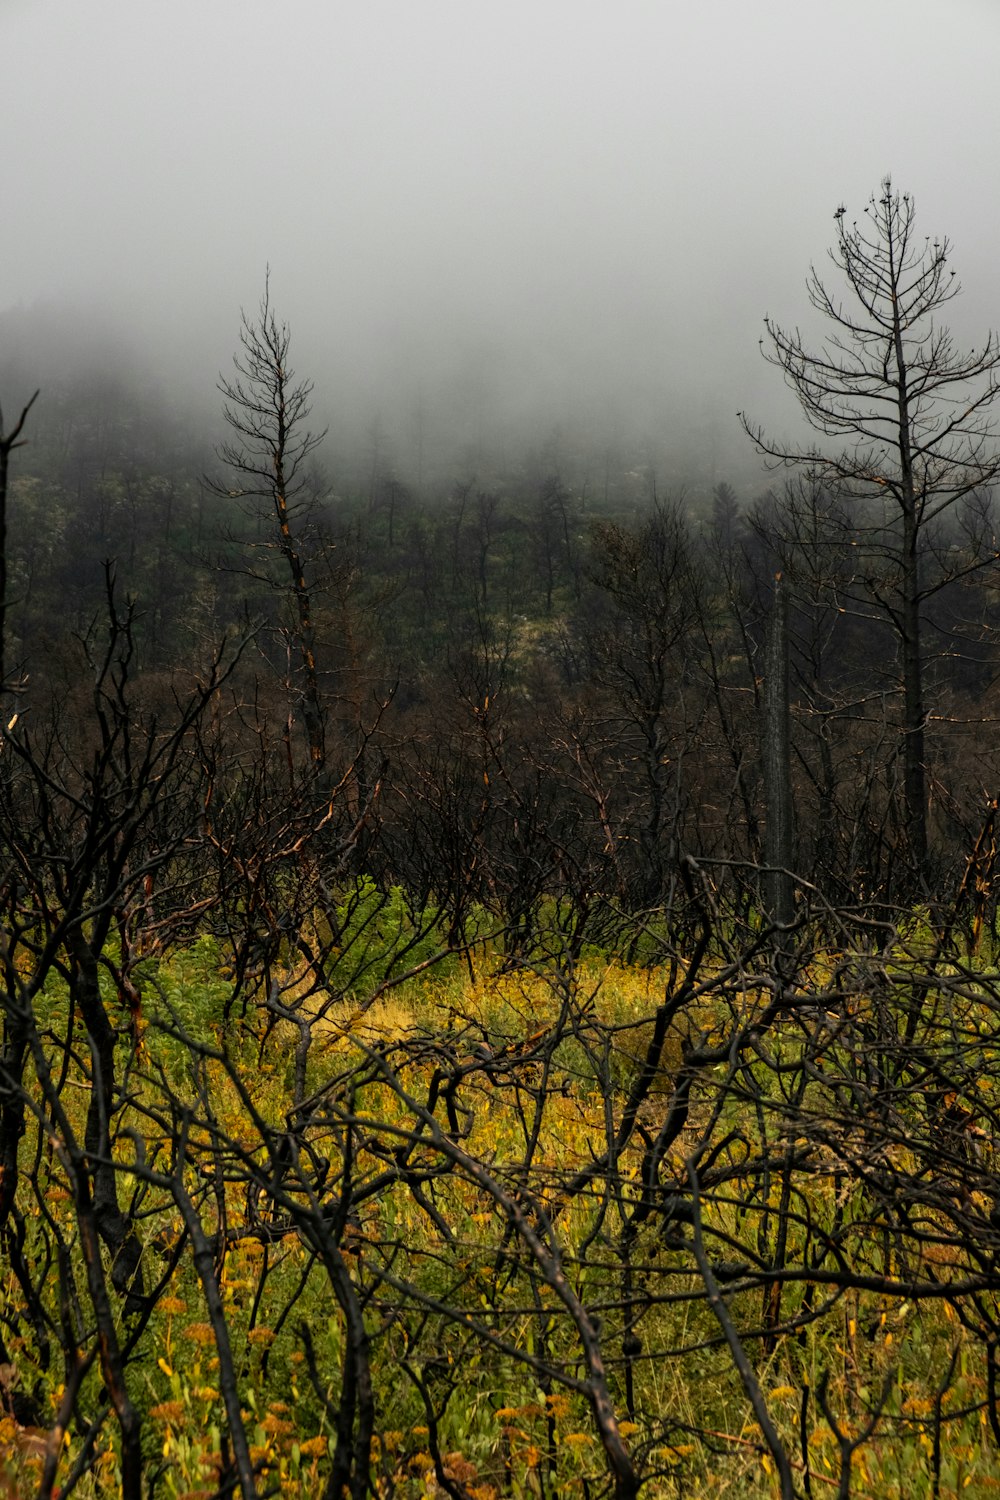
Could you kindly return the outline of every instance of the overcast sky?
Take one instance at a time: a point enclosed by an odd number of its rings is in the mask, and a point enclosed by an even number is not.
[[[0,307],[73,304],[129,326],[166,371],[180,359],[193,391],[215,401],[214,380],[232,351],[241,305],[254,306],[270,262],[274,302],[292,326],[298,368],[315,376],[318,413],[388,418],[424,399],[506,412],[514,422],[533,407],[590,421],[626,420],[637,411],[664,434],[707,433],[722,461],[740,449],[735,409],[773,411],[778,376],[761,362],[757,342],[765,312],[786,323],[806,322],[805,273],[826,256],[838,203],[858,214],[886,171],[916,198],[922,232],[949,235],[965,294],[952,320],[964,334],[1000,321],[1000,87],[1000,2],[992,0],[404,0],[0,0],[0,137],[3,147]]]

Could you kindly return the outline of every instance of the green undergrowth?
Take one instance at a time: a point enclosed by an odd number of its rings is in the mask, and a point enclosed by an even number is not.
[[[461,1145],[514,1199],[524,1183],[559,1243],[569,1287],[595,1321],[616,1416],[650,1498],[776,1495],[775,1464],[708,1299],[687,1229],[653,1218],[625,1232],[641,1193],[643,1164],[690,1051],[728,1037],[735,1014],[757,1015],[767,996],[735,983],[686,1007],[668,1032],[634,1133],[604,1185],[569,1194],[566,1186],[607,1151],[647,1054],[656,1013],[679,971],[590,955],[575,965],[509,967],[489,944],[402,980],[431,951],[434,925],[408,915],[403,900],[362,889],[344,900],[341,939],[368,975],[366,994],[351,985],[316,993],[290,960],[274,964],[281,991],[312,1023],[305,1094],[319,1103],[307,1131],[310,1181],[334,1181],[349,1145],[343,1120],[354,1112],[350,1149],[354,1209],[337,1249],[365,1310],[375,1413],[371,1493],[407,1499],[441,1494],[434,1457],[469,1498],[611,1493],[593,1413],[581,1393],[580,1334],[540,1264],[513,1252],[510,1212],[464,1172],[438,1172],[429,1145],[417,1152],[425,1186],[387,1168],[413,1114],[406,1095],[426,1099],[434,1074],[457,1077]],[[835,1494],[850,1444],[851,1494],[895,1497],[985,1495],[1000,1487],[987,1354],[997,1295],[909,1298],[902,1289],[904,1264],[922,1285],[963,1275],[972,1262],[929,1209],[919,1245],[879,1218],[861,1170],[851,1178],[830,1128],[852,1060],[833,1019],[814,1063],[815,1034],[789,1022],[748,1055],[724,1096],[725,1056],[700,1075],[686,1122],[665,1152],[659,1175],[683,1190],[687,1156],[700,1140],[730,1141],[719,1158],[731,1166],[701,1206],[702,1229],[724,1298],[801,1494]],[[271,1234],[276,1217],[248,1187],[247,1164],[265,1164],[294,1107],[296,1025],[258,1010],[232,1014],[232,955],[208,935],[174,956],[145,959],[135,972],[144,1002],[138,1039],[121,1026],[128,1087],[116,1123],[121,1199],[134,1205],[148,1284],[164,1281],[128,1368],[152,1493],[171,1500],[214,1495],[229,1446],[214,1329],[190,1253],[171,1258],[183,1228],[169,1190],[128,1176],[141,1137],[145,1161],[164,1174],[181,1171],[208,1232],[223,1235],[216,1261],[242,1409],[263,1493],[322,1496],[336,1439],[348,1329],[321,1261],[293,1214]],[[1,1295],[8,1391],[29,1394],[36,1421],[0,1418],[2,1472],[29,1494],[64,1390],[65,1371],[52,1346],[66,1280],[45,1280],[47,1331],[27,1314],[16,1277],[6,1274]],[[22,1141],[21,1248],[28,1263],[80,1262],[72,1183],[35,1120]],[[921,1045],[980,1046],[982,1095],[993,1091],[1000,1058],[981,1038],[996,1022],[987,975],[982,990],[921,987]],[[770,1284],[747,1282],[746,1268],[775,1261],[805,1270],[818,1227],[838,1235],[853,1268],[899,1279],[899,1295],[793,1276],[770,1305]],[[101,1419],[94,1468],[74,1489],[82,1497],[112,1496],[120,1484],[120,1449],[96,1364],[84,1378],[78,1410]],[[72,1050],[62,1098],[81,1139],[88,1096],[86,1059]],[[54,1066],[68,1022],[64,990],[54,984],[39,1003]],[[849,966],[837,954],[815,957],[810,978],[823,992]],[[855,987],[843,1007],[853,1027],[864,1029],[875,1001]],[[788,1197],[794,1211],[778,1235],[783,1161],[796,1162]],[[65,1437],[67,1472],[87,1437],[76,1420]],[[924,1121],[920,1098],[901,1102],[898,1118]],[[176,1135],[186,1121],[189,1158],[177,1166]],[[908,982],[904,939],[889,968]],[[901,1163],[914,1154],[904,1136],[890,1144]],[[116,1303],[120,1337],[134,1326]]]

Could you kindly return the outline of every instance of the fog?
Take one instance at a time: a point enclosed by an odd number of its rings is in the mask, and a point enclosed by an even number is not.
[[[886,172],[916,197],[921,231],[950,237],[964,294],[950,322],[969,341],[1000,320],[1000,206],[992,183],[1000,114],[995,77],[1000,19],[995,0],[843,0],[831,7],[786,0],[709,0],[683,5],[672,0],[295,0],[178,0],[166,7],[126,0],[0,0],[0,120],[4,145],[0,255],[0,340],[18,344],[17,378],[53,380],[90,341],[103,358],[136,360],[181,401],[217,413],[216,378],[232,359],[241,308],[255,309],[269,264],[274,307],[291,324],[296,370],[314,379],[316,423],[330,423],[332,453],[382,448],[409,475],[430,451],[478,454],[545,442],[645,449],[665,486],[751,478],[759,470],[734,417],[741,407],[782,428],[795,423],[794,406],[757,349],[764,315],[808,327],[805,274],[827,255],[840,202],[856,217]]]

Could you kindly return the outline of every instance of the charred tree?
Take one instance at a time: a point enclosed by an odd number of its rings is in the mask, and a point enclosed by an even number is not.
[[[0,409],[0,693],[4,689],[6,674],[6,613],[8,604],[7,591],[7,499],[10,454],[14,449],[23,445],[26,440],[21,436],[28,414],[39,393],[36,389],[9,433],[4,431],[3,415]]]
[[[311,495],[306,462],[326,435],[308,429],[312,382],[297,379],[289,364],[290,332],[287,323],[279,323],[271,305],[268,281],[255,319],[243,313],[240,337],[241,351],[234,356],[235,376],[220,379],[219,388],[225,398],[224,417],[233,435],[217,452],[233,476],[233,483],[209,480],[211,492],[225,498],[248,502],[255,517],[264,509],[274,524],[271,545],[280,555],[294,610],[293,631],[301,666],[300,704],[313,772],[323,772],[326,758],[324,714],[320,694],[312,590],[307,580],[304,535]],[[270,572],[264,573],[267,583],[280,587]]]
[[[903,815],[910,866],[919,883],[926,879],[928,863],[923,606],[944,584],[984,566],[998,555],[994,537],[970,538],[960,558],[930,566],[935,547],[935,524],[960,501],[988,489],[1000,474],[990,409],[1000,395],[1000,339],[991,331],[979,347],[962,352],[937,316],[961,289],[948,267],[949,241],[916,238],[914,198],[896,190],[887,176],[860,222],[847,223],[843,206],[836,211],[837,238],[830,259],[847,284],[846,302],[812,269],[807,284],[810,302],[833,327],[819,350],[808,346],[798,329],[788,332],[766,318],[765,357],[782,371],[810,426],[835,446],[778,442],[742,413],[741,423],[760,453],[775,464],[804,468],[850,503],[868,549],[871,601],[891,626],[898,643],[903,774]]]

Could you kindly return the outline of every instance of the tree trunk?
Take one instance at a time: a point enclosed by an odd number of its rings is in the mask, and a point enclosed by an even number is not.
[[[904,563],[905,570],[902,630],[903,678],[903,736],[905,820],[911,861],[918,880],[925,875],[928,855],[925,765],[925,716],[923,696],[918,573],[919,560],[916,548],[915,525],[910,521],[905,528],[907,535]]]
[[[793,886],[790,872],[792,859],[793,817],[790,753],[789,702],[789,662],[786,584],[780,572],[774,578],[773,602],[766,643],[762,749],[766,812],[765,817],[765,901],[770,920],[783,924],[791,923],[794,917]]]
[[[903,523],[901,641],[903,677],[904,793],[906,833],[913,869],[918,882],[925,876],[927,860],[926,793],[924,758],[924,714],[920,633],[919,523],[914,475],[906,357],[898,295],[893,294],[893,346],[896,362],[896,374],[900,476],[900,501]],[[890,242],[890,262],[895,273],[895,246]]]
[[[292,534],[280,464],[276,462],[277,480],[274,502],[281,541],[280,546],[289,568],[298,621],[297,636],[304,677],[302,709],[309,745],[311,767],[318,773],[323,771],[325,764],[325,730],[315,653],[315,639],[310,596],[301,559]]]
[[[4,436],[2,414],[0,412],[0,693],[2,693],[6,678],[6,617],[8,601],[7,596],[7,498],[10,453],[15,448],[24,445],[20,435],[31,407],[39,394],[37,389],[22,411],[18,420],[10,433]]]

